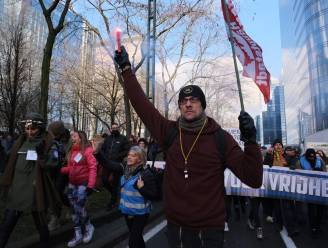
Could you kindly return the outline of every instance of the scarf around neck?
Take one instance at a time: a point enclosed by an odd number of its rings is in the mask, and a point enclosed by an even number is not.
[[[178,121],[179,125],[182,129],[195,132],[199,131],[202,127],[207,117],[205,113],[206,112],[203,112],[200,117],[200,118],[190,122],[185,120],[184,118],[180,117],[179,117]]]
[[[283,167],[287,165],[287,163],[283,155],[283,151],[275,151],[274,149],[273,156],[273,166],[281,166]]]
[[[125,180],[127,180],[138,171],[141,170],[142,166],[143,167],[142,163],[141,165],[130,166],[126,164],[126,166],[124,172],[124,176]]]

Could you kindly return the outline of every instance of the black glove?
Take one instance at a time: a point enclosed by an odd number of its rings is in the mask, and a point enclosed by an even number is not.
[[[131,64],[129,60],[129,56],[124,47],[125,46],[121,46],[121,51],[120,53],[117,49],[115,52],[114,60],[121,70],[123,72],[128,69],[131,68]]]
[[[256,144],[256,129],[255,127],[253,118],[246,112],[245,111],[241,111],[239,117],[238,116],[239,123],[239,127],[241,135],[240,134],[240,139],[246,143],[251,144]]]

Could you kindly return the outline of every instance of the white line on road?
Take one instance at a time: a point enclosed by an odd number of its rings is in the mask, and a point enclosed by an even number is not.
[[[143,235],[143,237],[145,241],[146,242],[154,236],[164,228],[167,224],[167,220],[164,220],[153,228],[148,231],[148,232]]]
[[[280,233],[281,236],[287,248],[297,248],[295,244],[292,239],[288,236],[286,228],[283,225],[283,229]]]

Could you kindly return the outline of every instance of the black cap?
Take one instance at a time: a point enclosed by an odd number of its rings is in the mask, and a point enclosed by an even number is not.
[[[179,93],[179,97],[178,102],[181,102],[185,97],[194,96],[192,97],[197,97],[200,101],[203,109],[207,108],[206,107],[206,103],[205,96],[202,90],[199,86],[195,85],[189,85],[182,88],[181,89]]]

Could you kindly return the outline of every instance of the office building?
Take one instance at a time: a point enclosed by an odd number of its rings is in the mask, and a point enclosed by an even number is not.
[[[285,99],[287,122],[287,143],[301,143],[307,135],[323,130],[328,128],[328,24],[328,0],[279,0],[282,53],[282,64],[283,68],[280,81],[285,87]]]
[[[278,86],[273,86],[272,92],[272,97],[267,106],[267,111],[262,112],[262,129],[263,135],[261,139],[264,145],[271,145],[275,139],[280,139],[284,145],[287,143],[286,130],[286,122],[284,102],[284,87],[280,85],[276,85]]]

